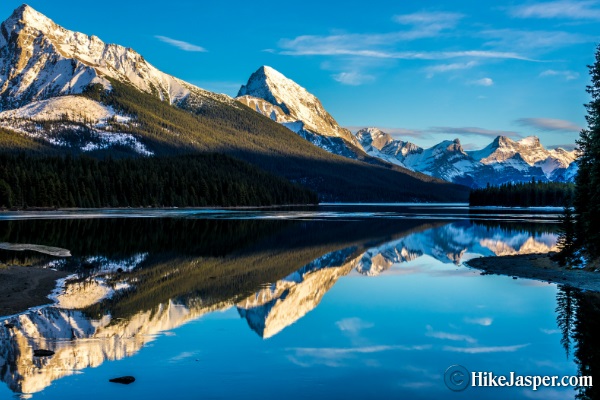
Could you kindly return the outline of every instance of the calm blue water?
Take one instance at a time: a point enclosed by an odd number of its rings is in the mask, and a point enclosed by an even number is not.
[[[1,242],[45,245],[69,250],[72,257],[62,258],[34,251],[19,252],[0,250],[3,262],[65,270],[73,274],[55,300],[59,304],[0,319],[15,326],[0,328],[0,398],[69,399],[165,399],[281,399],[362,399],[366,398],[449,399],[563,399],[576,398],[574,388],[472,388],[456,393],[445,387],[443,373],[450,365],[459,364],[472,371],[490,371],[498,375],[579,375],[580,368],[593,368],[592,356],[598,352],[593,340],[596,298],[542,282],[486,275],[461,265],[465,260],[480,256],[546,252],[555,250],[557,210],[479,210],[473,213],[463,207],[433,206],[353,206],[311,209],[220,211],[156,211],[68,213],[24,219],[5,214],[0,224]],[[133,374],[137,382],[127,386],[107,382],[110,378]],[[56,355],[43,359],[33,357],[32,350],[41,348],[53,349]]]

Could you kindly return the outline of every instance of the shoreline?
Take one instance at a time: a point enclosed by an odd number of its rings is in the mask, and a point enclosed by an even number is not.
[[[26,311],[31,308],[52,304],[54,302],[50,297],[54,292],[60,279],[67,277],[69,273],[47,269],[31,267],[13,266],[0,267],[0,316],[4,317],[21,313]]]
[[[581,269],[566,269],[559,266],[557,262],[551,260],[551,254],[529,254],[522,255],[474,258],[463,263],[466,267],[483,271],[482,274],[488,274],[510,276],[518,278],[535,280],[567,286],[586,291],[600,292],[600,273],[593,272]]]

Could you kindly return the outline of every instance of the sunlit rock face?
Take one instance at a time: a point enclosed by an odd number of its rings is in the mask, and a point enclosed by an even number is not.
[[[226,96],[211,93],[160,71],[150,64],[138,53],[132,49],[113,44],[106,44],[97,37],[67,30],[27,5],[21,5],[0,27],[0,110],[17,108],[31,101],[42,100],[61,95],[81,93],[89,84],[100,84],[107,88],[111,87],[108,77],[130,84],[142,91],[156,96],[173,104],[194,97],[208,98],[232,103],[231,99]]]
[[[424,254],[420,250],[414,251],[403,246],[401,242],[391,242],[381,246],[367,250],[360,259],[356,267],[357,272],[363,275],[370,276],[376,276],[391,268],[394,264],[398,264],[415,260]]]
[[[246,85],[241,86],[236,100],[243,104],[281,124],[315,145],[322,148],[331,153],[351,158],[357,158],[365,155],[360,143],[350,131],[341,127],[325,109],[318,98],[296,83],[271,67],[263,66],[251,75]]]
[[[112,320],[109,314],[98,320],[90,318],[80,311],[59,309],[52,307],[29,312],[0,322],[0,364],[1,378],[12,391],[19,393],[37,393],[47,387],[55,380],[90,367],[96,367],[107,361],[121,359],[135,354],[158,334],[172,329],[212,311],[228,308],[233,304],[222,303],[207,307],[191,307],[170,302],[159,306],[155,310],[138,313],[127,319]],[[33,357],[33,349],[48,349],[55,352],[54,356],[43,358]],[[4,323],[10,323],[15,327],[7,328]]]
[[[548,240],[550,241],[545,241],[537,240],[531,237],[528,237],[525,242],[514,245],[503,241],[491,239],[485,239],[481,240],[481,245],[491,250],[496,256],[501,256],[527,254],[546,253],[559,250],[556,241]]]

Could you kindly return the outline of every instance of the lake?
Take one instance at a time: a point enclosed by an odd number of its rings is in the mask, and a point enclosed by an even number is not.
[[[470,371],[492,372],[496,375],[592,375],[598,358],[597,329],[600,296],[537,281],[482,274],[462,264],[473,257],[555,252],[559,209],[470,209],[463,205],[413,205],[409,204],[329,205],[314,207],[220,210],[106,210],[6,213],[0,215],[1,263],[51,268],[71,274],[53,296],[55,303],[0,319],[0,398],[67,399],[281,399],[402,399],[569,399],[594,393],[582,389],[550,387],[474,388],[455,393],[444,384],[445,369],[458,363]],[[110,384],[109,379],[131,374],[137,380],[131,385]],[[52,357],[33,357],[35,348],[55,351]]]

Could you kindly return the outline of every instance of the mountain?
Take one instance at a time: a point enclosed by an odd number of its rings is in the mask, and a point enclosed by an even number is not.
[[[349,130],[342,128],[324,108],[319,99],[304,88],[274,69],[268,66],[263,66],[251,75],[246,85],[242,86],[239,90],[237,100],[264,115],[282,124],[312,143],[332,153],[354,158],[364,155],[360,143]]]
[[[465,201],[467,190],[368,156],[360,149],[360,145],[350,132],[340,127],[315,97],[266,67],[260,69],[244,90],[244,96],[263,94],[273,106],[268,119],[227,96],[209,92],[158,70],[132,49],[102,42],[99,38],[68,30],[24,4],[0,25],[0,146],[6,151],[28,151],[45,154],[87,154],[98,157],[112,156],[141,157],[200,152],[225,153],[316,191],[324,201]],[[324,151],[270,118],[279,114],[287,124],[322,145],[350,157],[343,157]],[[267,91],[261,82],[268,84]]]
[[[54,96],[81,93],[88,85],[98,83],[110,89],[110,78],[125,82],[146,93],[154,94],[171,104],[196,96],[228,102],[228,97],[206,91],[164,73],[152,66],[139,54],[132,49],[113,44],[105,44],[97,37],[67,30],[27,5],[21,5],[0,27],[0,78],[3,84],[0,90],[0,110],[17,108],[33,101],[47,99]]]
[[[566,169],[560,168],[562,169],[557,169],[552,173],[551,178],[552,181],[561,182],[575,182],[576,175],[579,169],[579,164],[577,160],[569,165]]]
[[[376,128],[365,128],[356,133],[357,138],[369,155],[448,181],[466,185],[474,188],[511,182],[522,182],[531,180],[573,182],[576,170],[572,166],[577,157],[576,151],[569,152],[561,148],[546,150],[538,138],[534,136],[527,137],[519,141],[515,141],[505,136],[499,136],[485,148],[475,151],[465,151],[458,139],[451,141],[444,141],[426,150],[410,142],[395,139],[390,135]]]
[[[501,164],[518,154],[527,165],[541,168],[548,179],[552,173],[557,169],[566,169],[577,157],[575,151],[569,152],[561,148],[549,150],[545,149],[538,137],[530,136],[518,141],[511,140],[510,138],[503,136],[498,136],[493,142],[482,150],[469,152],[474,159],[486,165],[492,165]]]

